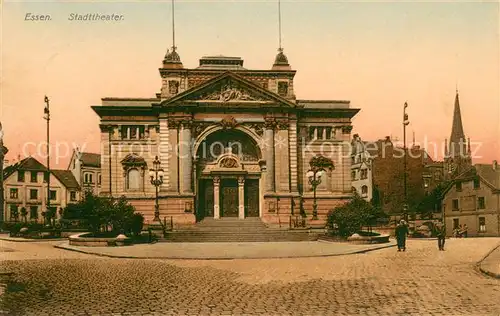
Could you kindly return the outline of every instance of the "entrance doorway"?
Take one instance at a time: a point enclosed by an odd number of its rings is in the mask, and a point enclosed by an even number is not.
[[[233,179],[222,179],[221,184],[221,217],[238,217],[238,208],[239,204],[238,195],[238,185],[237,180]]]

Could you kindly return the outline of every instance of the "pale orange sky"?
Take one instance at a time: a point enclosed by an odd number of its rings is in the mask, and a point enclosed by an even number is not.
[[[455,89],[458,84],[465,134],[473,141],[481,144],[473,162],[489,162],[500,157],[499,3],[460,2],[454,3],[346,3],[325,1],[311,2],[283,1],[283,45],[293,69],[297,70],[294,86],[298,99],[350,99],[353,107],[362,109],[354,120],[354,132],[367,140],[376,140],[389,134],[402,140],[402,108],[405,101],[409,103],[408,143],[414,131],[418,142],[431,141],[441,142],[450,135]],[[89,3],[45,1],[40,3],[6,2],[2,8],[2,68],[0,116],[5,132],[5,144],[10,150],[8,158],[14,158],[24,148],[30,148],[29,153],[34,154],[37,146],[25,146],[29,141],[38,144],[45,140],[45,122],[42,118],[45,93],[51,98],[51,143],[66,143],[97,152],[100,147],[98,117],[89,107],[100,103],[101,97],[153,97],[161,85],[158,70],[166,50],[171,44],[170,1]],[[177,1],[176,32],[178,50],[185,67],[196,67],[201,56],[220,54],[242,57],[248,69],[270,69],[277,49],[277,2],[217,1]],[[123,14],[124,20],[119,22],[68,22],[69,13]],[[45,22],[24,21],[26,13],[51,15],[52,20]],[[58,166],[65,169],[68,159],[60,159]]]

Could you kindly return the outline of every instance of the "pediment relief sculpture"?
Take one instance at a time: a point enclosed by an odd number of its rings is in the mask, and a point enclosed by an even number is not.
[[[230,81],[225,82],[227,83],[221,85],[220,89],[216,91],[211,91],[205,94],[203,94],[197,99],[202,100],[209,100],[225,102],[234,101],[267,101],[261,97],[251,93],[252,92],[242,88],[235,84]]]
[[[236,159],[229,157],[225,157],[227,158],[224,158],[220,161],[219,166],[222,168],[238,168],[238,163]]]
[[[229,116],[222,119],[219,124],[224,128],[222,129],[233,129],[239,124],[233,116]]]

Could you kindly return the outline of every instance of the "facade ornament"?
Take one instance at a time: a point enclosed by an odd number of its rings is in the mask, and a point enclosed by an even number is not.
[[[262,123],[252,123],[248,124],[248,127],[252,129],[257,135],[262,136],[263,134],[263,128],[264,124]]]
[[[276,119],[272,117],[268,117],[270,118],[265,118],[265,123],[264,125],[266,129],[276,129],[277,125]]]
[[[351,125],[348,125],[340,127],[342,128],[342,132],[343,134],[347,134],[351,133],[351,132],[353,128],[353,126]]]
[[[193,137],[195,137],[195,138],[201,134],[205,129],[211,125],[211,123],[201,122],[194,122],[193,125]]]
[[[244,90],[234,86],[229,80],[225,85],[223,85],[219,91],[212,92],[206,95],[202,95],[200,99],[209,100],[214,100],[223,102],[234,101],[263,101],[262,98],[255,97],[250,95]]]
[[[278,129],[283,130],[288,130],[289,126],[289,122],[286,120],[279,120],[278,122],[277,120],[277,125]]]
[[[191,129],[191,128],[193,125],[193,120],[191,119],[185,119],[180,122],[180,123],[183,129]]]
[[[238,185],[244,185],[245,181],[245,178],[241,176],[239,177],[238,178]]]
[[[233,116],[229,116],[222,119],[219,124],[224,128],[222,129],[233,129],[239,124]]]
[[[168,125],[169,129],[178,129],[180,126],[180,121],[176,119],[170,118],[168,120]]]
[[[160,126],[159,125],[155,125],[154,128],[156,133],[160,133]],[[148,130],[149,132],[149,129]]]
[[[217,186],[220,184],[220,177],[216,176],[217,177],[213,177],[213,184]]]
[[[227,158],[223,158],[220,163],[220,167],[225,168],[236,168],[238,167],[238,163],[235,158],[225,157]]]

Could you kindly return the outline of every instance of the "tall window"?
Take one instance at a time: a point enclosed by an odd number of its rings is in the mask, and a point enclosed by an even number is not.
[[[10,198],[13,199],[18,199],[18,189],[16,188],[11,188],[10,191]]]
[[[479,217],[479,232],[486,232],[486,226],[485,217]]]
[[[37,181],[37,174],[39,174],[35,171],[31,171],[31,181],[32,183],[36,183]]]
[[[367,179],[368,171],[367,169],[362,169],[361,172],[361,179]]]
[[[462,192],[462,184],[461,182],[457,182],[455,185],[456,187],[456,191],[460,192],[461,190]]]
[[[485,198],[483,197],[478,197],[477,202],[478,202],[477,207],[477,209],[485,209]]]
[[[477,177],[475,180],[474,178],[474,189],[479,189],[480,187],[480,181]]]
[[[453,199],[452,202],[452,211],[458,211],[459,209],[459,203],[458,199]]]
[[[101,175],[99,172],[98,177],[98,181],[97,179],[98,183],[97,181],[98,185],[101,185]]]
[[[309,127],[308,134],[308,138],[309,140],[313,140],[315,135],[315,127]]]
[[[57,191],[53,190],[50,190],[50,200],[56,200],[57,198]]]
[[[330,139],[334,138],[332,136],[332,127],[327,127],[325,128],[326,132],[326,139]]]
[[[459,220],[460,219],[456,218],[454,219],[453,220],[453,229],[458,229],[459,227]]]
[[[30,199],[34,200],[38,199],[38,190],[36,189],[30,189]]]
[[[121,126],[121,138],[124,139],[134,140],[139,139],[145,139],[145,126],[135,125],[133,126]]]
[[[70,201],[75,201],[77,200],[76,196],[76,192],[74,191],[70,191]]]
[[[18,170],[18,174],[17,172],[18,178],[18,182],[24,182],[25,180],[25,176],[24,171]]]
[[[30,219],[37,219],[38,217],[38,206],[30,206]]]
[[[288,83],[286,82],[278,82],[278,95],[283,96],[287,96],[288,94]]]
[[[324,129],[323,127],[317,127],[317,139],[323,140],[321,139],[323,139],[323,135]]]
[[[91,173],[85,173],[84,176],[84,183],[89,183],[87,184],[93,183],[93,174]]]
[[[128,171],[127,178],[127,189],[130,190],[139,190],[140,188],[140,174],[139,170],[135,169],[131,169]]]
[[[356,180],[356,171],[352,171],[351,174],[351,178],[352,180]]]
[[[363,187],[362,185],[362,196],[365,197],[368,195],[368,188],[365,184]]]

